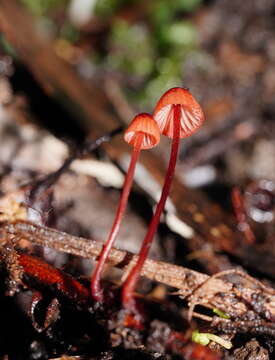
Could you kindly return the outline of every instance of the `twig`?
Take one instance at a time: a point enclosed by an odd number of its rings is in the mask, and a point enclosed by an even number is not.
[[[96,259],[100,254],[102,247],[102,243],[97,241],[74,236],[46,227],[39,226],[26,221],[15,221],[17,222],[3,224],[2,229],[9,234],[21,238],[23,238],[34,243],[52,248],[58,251],[64,252],[86,258]],[[207,280],[208,276],[182,267],[148,259],[145,264],[142,275],[152,280],[157,281],[176,288],[186,292],[187,297],[192,291],[192,287],[188,288],[191,280],[194,284],[194,288],[199,284]],[[113,249],[108,260],[111,265],[123,269],[133,266],[137,259],[137,256],[128,252],[123,250]]]
[[[53,185],[54,185],[63,173],[69,168],[73,161],[77,159],[77,158],[81,158],[90,154],[104,143],[111,141],[111,139],[122,131],[122,127],[118,127],[112,131],[101,136],[95,140],[91,141],[91,140],[86,141],[83,146],[75,151],[69,156],[67,158],[60,167],[60,168],[39,180],[35,182],[31,190],[31,197],[39,195],[39,192],[44,192]]]
[[[204,290],[203,299],[200,304],[219,309],[227,313],[233,318],[243,315],[248,309],[247,304],[256,293],[265,293],[265,301],[262,307],[271,314],[271,318],[275,317],[275,298],[273,289],[264,286],[256,280],[252,283],[249,276],[249,282],[242,286],[242,294],[245,294],[245,302],[239,297],[240,291],[240,285],[237,290],[232,283],[218,278],[212,278],[207,275],[183,267],[149,259],[145,263],[142,272],[142,276],[154,281],[160,282],[169,286],[179,289],[178,294],[184,297],[192,297],[194,291],[203,285]],[[26,221],[17,221],[13,223],[2,223],[2,232],[17,238],[22,238],[37,244],[86,258],[97,258],[101,251],[102,247],[101,243],[94,240],[90,240],[66,234],[66,233],[33,224]],[[123,250],[112,249],[109,259],[109,263],[124,270],[133,265],[137,260],[137,256]]]

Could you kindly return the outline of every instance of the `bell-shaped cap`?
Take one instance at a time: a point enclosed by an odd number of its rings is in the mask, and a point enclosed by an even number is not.
[[[158,125],[151,115],[146,113],[142,113],[135,116],[135,117],[130,124],[124,135],[124,139],[129,145],[135,146],[136,142],[137,134],[144,134],[143,140],[141,145],[141,149],[148,149],[152,148],[158,144],[160,140],[160,133]]]
[[[187,137],[191,135],[201,126],[205,119],[204,114],[200,106],[196,101],[190,92],[187,88],[173,88],[164,93],[158,102],[155,108],[153,115],[154,118],[158,124],[161,133],[169,138],[173,138],[174,114],[174,105],[181,105],[180,118],[181,127],[180,128],[180,138]]]

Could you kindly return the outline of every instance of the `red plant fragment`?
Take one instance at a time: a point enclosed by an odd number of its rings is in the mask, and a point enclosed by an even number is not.
[[[53,286],[64,295],[71,299],[79,302],[83,302],[88,300],[89,296],[89,291],[81,284],[70,276],[65,274],[59,270],[54,268],[48,264],[39,259],[29,255],[23,254],[18,255],[18,262],[23,268],[26,276],[28,276],[47,286]]]
[[[193,343],[189,345],[188,345],[183,348],[182,348],[181,352],[184,356],[184,359],[189,360],[221,360],[221,357],[216,353],[212,351],[206,346],[205,346],[198,344]]]
[[[144,326],[142,321],[137,317],[134,315],[130,314],[126,314],[125,318],[124,319],[124,327],[129,328],[133,328],[137,330],[142,331],[144,330]]]
[[[185,334],[176,331],[172,331],[168,339],[167,344],[168,349],[173,353],[179,354],[184,357],[185,360],[220,360],[221,358],[219,354],[214,352],[206,346],[194,343],[189,341]]]

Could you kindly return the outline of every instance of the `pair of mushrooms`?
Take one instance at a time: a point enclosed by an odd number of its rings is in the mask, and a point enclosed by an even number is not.
[[[124,140],[132,146],[133,150],[131,160],[125,180],[122,193],[119,204],[111,231],[99,257],[97,265],[92,275],[91,282],[91,293],[95,301],[104,302],[103,292],[100,283],[100,279],[104,266],[119,230],[126,207],[132,183],[136,164],[141,150],[149,149],[157,145],[160,140],[160,133],[172,139],[172,144],[169,164],[161,196],[143,242],[136,264],[131,270],[122,288],[122,303],[125,309],[132,312],[137,312],[134,296],[134,291],[143,265],[147,257],[163,211],[169,192],[176,164],[180,139],[192,135],[202,124],[204,120],[204,115],[201,108],[187,88],[173,88],[164,93],[158,102],[152,116],[146,113],[141,113],[134,118],[125,132]]]

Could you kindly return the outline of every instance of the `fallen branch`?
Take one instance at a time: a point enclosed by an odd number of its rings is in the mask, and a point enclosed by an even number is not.
[[[254,310],[270,321],[275,318],[275,290],[262,284],[257,280],[252,278],[246,274],[236,271],[230,271],[243,280],[238,282],[238,287],[234,286],[234,283],[218,278],[228,274],[226,273],[217,274],[212,278],[207,275],[179,266],[149,259],[145,263],[142,272],[142,276],[154,281],[160,282],[164,284],[178,289],[177,294],[188,299],[191,306],[198,304],[212,308],[216,308],[226,313],[232,318],[237,318],[244,315],[253,305],[256,295],[261,296],[262,302],[260,308]],[[103,245],[98,241],[72,236],[62,232],[45,227],[39,226],[26,221],[17,221],[12,223],[7,222],[2,224],[2,239],[6,239],[5,234],[16,239],[24,239],[43,246],[49,247],[56,250],[86,258],[96,259],[100,253]],[[124,271],[129,270],[135,263],[138,257],[124,250],[112,249],[109,259],[110,265],[120,268]]]

